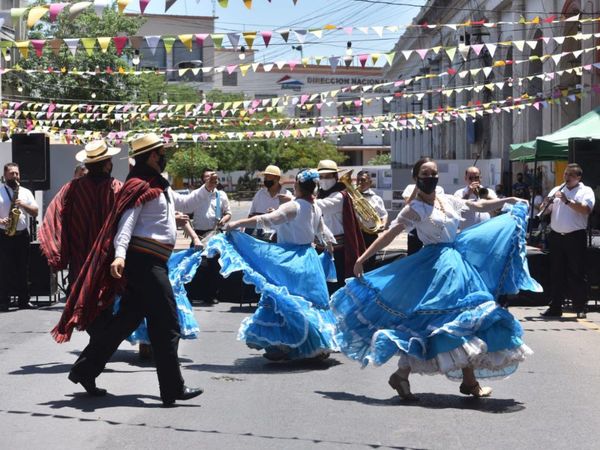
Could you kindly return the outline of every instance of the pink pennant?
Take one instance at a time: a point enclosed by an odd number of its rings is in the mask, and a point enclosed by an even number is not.
[[[60,14],[67,4],[68,3],[54,3],[49,5],[49,18],[52,23],[56,20],[58,15]]]
[[[417,49],[416,52],[418,53],[422,60],[424,60],[424,59],[427,54],[429,50],[430,49]]]
[[[272,37],[272,32],[270,31],[261,31],[260,33],[263,39],[266,48],[269,44]]]
[[[261,104],[261,100],[256,99],[252,101],[251,107],[254,109],[255,109]]]
[[[117,36],[112,38],[116,49],[117,55],[121,56],[122,52],[123,48],[124,48],[128,41],[128,37],[126,36]]]
[[[149,120],[154,121],[156,118],[157,117],[157,113],[154,112],[149,114]]]
[[[227,111],[229,110],[224,109],[222,110],[221,111],[221,115],[223,118],[227,115]]]
[[[204,106],[204,113],[206,114],[210,112],[213,108],[213,104],[211,103],[206,103]]]
[[[297,65],[298,63],[298,61],[292,60],[293,61],[288,61],[288,65],[289,65],[291,71],[293,71]]]
[[[231,75],[236,69],[237,67],[237,65],[230,65],[226,66],[227,73]]]
[[[358,56],[358,59],[362,67],[364,68],[369,57],[370,56],[366,54],[362,54]]]
[[[35,50],[37,56],[40,57],[42,56],[43,50],[46,40],[38,39],[34,39],[30,41]]]
[[[205,39],[210,35],[208,34],[202,33],[200,34],[195,34],[195,39],[198,46],[203,46],[204,44]]]
[[[353,27],[344,27],[343,30],[346,34],[351,35],[352,35],[353,31]]]
[[[471,49],[475,52],[477,56],[479,56],[484,46],[484,44],[473,44],[475,45],[471,45]]]
[[[310,97],[310,96],[306,94],[302,94],[304,95],[301,95],[300,100],[300,104],[303,105]]]
[[[144,12],[146,8],[150,2],[150,0],[139,0],[139,3],[141,14],[144,14]]]

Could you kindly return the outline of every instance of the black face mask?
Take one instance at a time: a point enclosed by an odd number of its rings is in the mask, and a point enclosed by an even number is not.
[[[275,181],[273,180],[264,180],[264,183],[263,183],[266,188],[269,189],[275,184]]]
[[[425,178],[417,178],[417,182],[416,185],[419,190],[426,194],[430,194],[434,192],[438,183],[438,177],[429,177]]]
[[[159,159],[157,163],[160,169],[161,174],[163,171],[164,173],[167,164],[166,155],[162,154],[161,154]]]
[[[13,189],[15,189],[17,187],[17,183],[16,179],[6,180],[6,184]]]

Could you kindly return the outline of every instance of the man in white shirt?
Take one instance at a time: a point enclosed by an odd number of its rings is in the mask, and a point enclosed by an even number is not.
[[[568,164],[564,172],[564,185],[553,188],[542,205],[541,210],[549,203],[549,207],[545,210],[546,214],[551,212],[551,217],[549,243],[551,270],[550,307],[541,315],[548,318],[562,316],[562,303],[567,293],[572,300],[574,309],[578,318],[586,318],[587,291],[586,270],[586,233],[588,218],[594,208],[595,198],[593,190],[581,182],[583,172],[581,167],[577,164]]]
[[[479,168],[472,166],[465,170],[465,187],[456,191],[454,196],[467,200],[477,200],[481,198],[488,199],[493,199],[497,198],[496,194],[493,189],[483,187],[481,184],[481,176]],[[484,212],[480,212],[473,210],[469,210],[463,214],[464,221],[461,224],[460,228],[463,230],[471,226],[485,221],[491,218],[490,213]]]
[[[373,208],[381,220],[382,226],[378,232],[373,234],[362,231],[364,241],[367,248],[374,242],[380,232],[383,231],[387,224],[388,218],[388,214],[383,199],[372,190],[372,180],[369,171],[365,170],[362,170],[357,173],[357,189]],[[373,269],[374,257],[366,261],[366,270]]]
[[[20,186],[20,175],[19,166],[14,163],[9,163],[4,166],[4,182],[0,188],[0,311],[8,311],[12,284],[18,297],[18,309],[31,309],[28,283],[29,265],[30,235],[28,231],[29,219],[38,215],[38,207],[32,192],[27,188]],[[7,235],[7,228],[12,222],[16,221],[16,232],[12,235]],[[11,211],[12,206],[21,213],[18,216]]]
[[[252,217],[256,215],[261,215],[277,209],[280,204],[280,196],[292,197],[291,192],[283,187],[280,183],[281,171],[276,165],[269,165],[262,174],[264,178],[263,183],[264,186],[254,195],[250,209],[248,213],[248,217]],[[263,230],[254,229],[250,228],[246,228],[246,232],[250,234],[254,234],[260,239],[263,235]]]
[[[217,188],[219,181],[218,175],[213,169],[204,168],[201,175],[203,183],[203,195],[197,198],[190,208],[181,211],[188,213],[193,213],[194,230],[200,239],[222,227],[231,219],[230,205],[227,194]],[[204,258],[202,264],[197,271],[194,278],[187,288],[191,298],[200,300],[209,305],[218,304],[218,293],[222,278],[219,273],[218,257]]]
[[[149,338],[153,349],[163,407],[173,406],[176,400],[187,400],[202,394],[202,389],[185,387],[181,372],[177,353],[180,334],[176,304],[172,288],[168,278],[167,262],[176,242],[175,210],[186,210],[199,197],[207,195],[204,187],[184,196],[176,193],[161,175],[166,165],[164,141],[152,132],[132,141],[130,155],[137,160],[117,198],[114,215],[109,216],[82,271],[86,275],[78,278],[68,299],[61,320],[53,333],[64,341],[70,334],[75,323],[80,327],[90,326],[85,321],[93,320],[94,310],[114,300],[115,286],[124,285],[119,309],[107,326],[92,339],[71,369],[69,378],[72,382],[81,384],[90,395],[97,396],[106,395],[106,390],[96,387],[95,379],[101,374],[107,362],[123,340],[135,330],[144,317],[147,321]],[[112,278],[108,282],[105,273],[105,255],[111,255],[109,250],[111,243],[114,247],[114,259],[110,267]],[[81,310],[87,308],[87,313],[78,316]],[[112,240],[113,223],[117,229]],[[75,320],[67,314],[75,315]],[[77,306],[71,304],[75,299]]]

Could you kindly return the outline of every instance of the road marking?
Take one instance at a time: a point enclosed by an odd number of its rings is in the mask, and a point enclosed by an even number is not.
[[[600,333],[600,326],[586,319],[576,319],[578,323],[582,324],[584,326],[589,329]]]

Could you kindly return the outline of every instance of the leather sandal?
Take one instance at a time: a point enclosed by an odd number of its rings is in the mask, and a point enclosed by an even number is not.
[[[399,374],[395,372],[389,378],[388,383],[392,388],[396,390],[398,394],[403,400],[408,401],[419,401],[418,397],[411,393],[409,379],[403,377]]]
[[[460,392],[465,395],[471,395],[477,398],[484,397],[489,397],[492,393],[492,387],[481,387],[479,383],[471,386],[467,386],[466,384],[462,383],[460,386]]]

